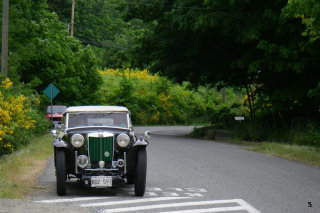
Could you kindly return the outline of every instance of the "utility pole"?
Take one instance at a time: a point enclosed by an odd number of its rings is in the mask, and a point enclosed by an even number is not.
[[[75,0],[72,0],[72,5],[71,20],[71,29],[70,36],[73,37],[74,31],[74,18],[75,4]]]
[[[225,86],[222,90],[222,103],[225,103],[226,99],[226,90]]]
[[[2,2],[3,6],[2,15],[2,47],[1,66],[1,70],[5,77],[6,75],[7,77],[8,52],[8,29],[9,11],[9,0],[3,0]]]

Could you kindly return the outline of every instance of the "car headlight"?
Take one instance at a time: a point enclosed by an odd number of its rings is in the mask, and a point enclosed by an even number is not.
[[[126,134],[120,134],[117,138],[117,144],[121,147],[126,147],[128,146],[130,141],[130,137]]]
[[[84,137],[80,134],[76,134],[72,136],[71,139],[71,143],[74,147],[78,148],[82,146],[84,143]]]
[[[77,165],[82,168],[84,168],[88,165],[89,161],[87,156],[85,155],[80,155],[79,157],[78,155],[77,161]]]

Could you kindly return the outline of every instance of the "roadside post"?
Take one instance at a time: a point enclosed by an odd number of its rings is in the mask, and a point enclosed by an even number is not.
[[[51,103],[51,112],[50,121],[52,122],[53,105],[53,100],[60,92],[60,90],[52,83],[50,83],[47,88],[43,91],[50,99]]]

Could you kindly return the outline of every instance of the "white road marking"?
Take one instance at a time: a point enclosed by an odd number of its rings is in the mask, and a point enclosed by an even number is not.
[[[220,212],[237,211],[241,211],[248,210],[244,207],[239,206],[237,207],[221,207],[205,209],[198,209],[188,210],[176,211],[160,212],[161,213],[207,213]],[[249,213],[254,213],[252,212],[251,212]]]
[[[200,193],[183,193],[183,194],[188,196],[189,197],[202,197],[204,196]]]
[[[196,201],[189,202],[185,202],[181,201],[177,203],[168,203],[161,204],[147,205],[143,206],[138,204],[146,203],[166,201],[172,201],[176,200],[189,199],[193,197],[203,197],[202,193],[206,193],[208,191],[206,189],[196,188],[165,188],[168,189],[164,191],[160,188],[156,187],[149,187],[146,192],[147,198],[137,198],[122,200],[113,200],[118,197],[87,197],[59,199],[46,200],[34,201],[40,203],[62,203],[71,202],[92,201],[96,203],[75,204],[78,206],[83,207],[95,207],[112,206],[130,204],[137,204],[137,206],[127,207],[123,206],[119,208],[110,207],[113,209],[106,209],[101,211],[101,213],[128,212],[146,210],[169,208],[177,208],[170,211],[159,212],[161,213],[200,213],[221,212],[242,211],[246,211],[249,213],[261,213],[261,212],[242,199],[218,200]],[[123,188],[119,189],[125,193],[123,196],[134,195],[133,188]],[[179,210],[178,211],[177,207],[191,207],[195,208],[200,206],[208,206],[204,208]],[[217,204],[229,204],[229,206],[222,206],[213,207]],[[102,202],[95,201],[96,200],[102,200]],[[158,193],[163,194],[159,197]],[[109,199],[113,199],[110,201],[105,201]],[[236,203],[239,206],[235,206]]]
[[[45,203],[58,203],[71,202],[86,201],[93,200],[104,199],[113,198],[111,197],[82,197],[80,198],[76,198],[64,199],[60,199],[46,200],[36,201],[34,202]]]
[[[261,212],[253,207],[242,199],[234,199],[233,201],[239,204],[241,206],[229,207],[220,207],[204,209],[183,210],[174,211],[160,212],[158,213],[208,213],[219,212],[238,211],[247,211],[250,213],[261,213]]]
[[[256,209],[248,203],[245,201],[241,199],[239,199],[238,202],[240,205],[246,207],[247,210],[251,213],[262,213]]]
[[[184,190],[181,188],[167,188],[169,189],[173,189],[179,192],[183,192]]]
[[[157,197],[155,196],[166,197],[176,197],[180,196],[185,197],[204,197],[204,193],[209,192],[205,189],[201,188],[180,188],[172,187],[162,188],[164,189],[157,187],[147,187],[145,196],[150,196]],[[127,195],[134,195],[134,189],[132,188],[121,188],[119,189],[120,193],[118,194],[123,195],[124,193]]]
[[[251,207],[248,203],[243,203],[241,199],[233,199],[231,200],[215,200],[205,201],[187,202],[177,203],[165,204],[151,205],[143,206],[131,207],[123,208],[107,209],[101,212],[105,213],[124,212],[147,210],[165,208],[181,207],[192,206],[208,205],[217,204],[237,203],[245,204],[245,206],[233,207],[223,207],[220,209],[225,208],[225,209],[230,208],[243,208],[240,210],[246,210],[250,209],[250,213],[261,213],[257,210],[256,210],[252,207],[253,208],[243,209],[246,207]]]
[[[94,207],[107,206],[118,205],[125,204],[142,203],[148,202],[165,201],[170,200],[187,199],[191,199],[188,197],[158,197],[156,198],[152,198],[136,199],[130,200],[116,201],[104,202],[94,203],[82,204],[79,206],[84,207]]]
[[[192,192],[209,192],[205,189],[197,188],[186,188],[187,191]]]
[[[162,194],[166,197],[179,197],[179,194],[174,192],[163,192]]]
[[[158,192],[162,191],[162,189],[158,187],[147,187],[147,191],[152,192]]]

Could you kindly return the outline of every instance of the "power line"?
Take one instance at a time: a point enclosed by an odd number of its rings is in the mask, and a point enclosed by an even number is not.
[[[182,6],[172,6],[156,4],[148,3],[131,2],[130,0],[123,0],[125,1],[121,3],[123,3],[131,5],[139,5],[150,6],[160,8],[178,9],[197,10],[214,11],[219,12],[226,11],[230,11],[234,13],[234,11],[241,12],[254,12],[258,10],[262,10],[274,8],[275,9],[279,8],[283,8],[283,7],[275,5],[271,5],[263,7],[253,7],[249,8],[236,6],[232,7],[202,7]],[[108,0],[103,1],[109,5],[118,7],[122,6],[120,2],[120,4],[116,4],[108,2]],[[89,9],[91,13],[94,13],[98,15],[102,15],[101,14]],[[88,10],[88,8],[84,8],[81,4],[77,4],[83,9]],[[240,10],[247,10],[245,11],[238,11]],[[268,1],[264,1],[264,2],[268,2]],[[271,1],[269,1],[269,2],[273,2]]]
[[[89,44],[94,46],[102,48],[103,47],[107,47],[116,49],[125,50],[129,50],[129,48],[122,47],[108,44],[100,42],[97,42],[85,40],[85,39],[89,39],[87,38],[76,37],[78,38],[76,39],[83,43]]]
[[[83,30],[87,29],[85,30],[90,30],[104,34],[105,34],[109,31],[104,31],[100,29],[92,28],[88,26],[77,23],[73,23],[77,26],[79,26],[80,29],[85,29]]]
[[[230,11],[242,9],[256,10],[260,10],[272,8],[283,8],[281,7],[273,5],[270,5],[270,7],[265,6],[267,7],[254,8],[236,7],[225,8],[219,7],[201,7],[183,6],[172,6],[156,4],[148,3],[132,2],[129,0],[123,0],[127,3],[133,5],[140,5],[151,6],[161,8],[180,9],[185,9],[204,10],[221,11],[225,11],[232,10]],[[105,0],[108,3],[106,4],[110,3]],[[265,1],[263,2],[267,2],[269,1]],[[273,2],[271,1],[270,1],[268,2]]]

